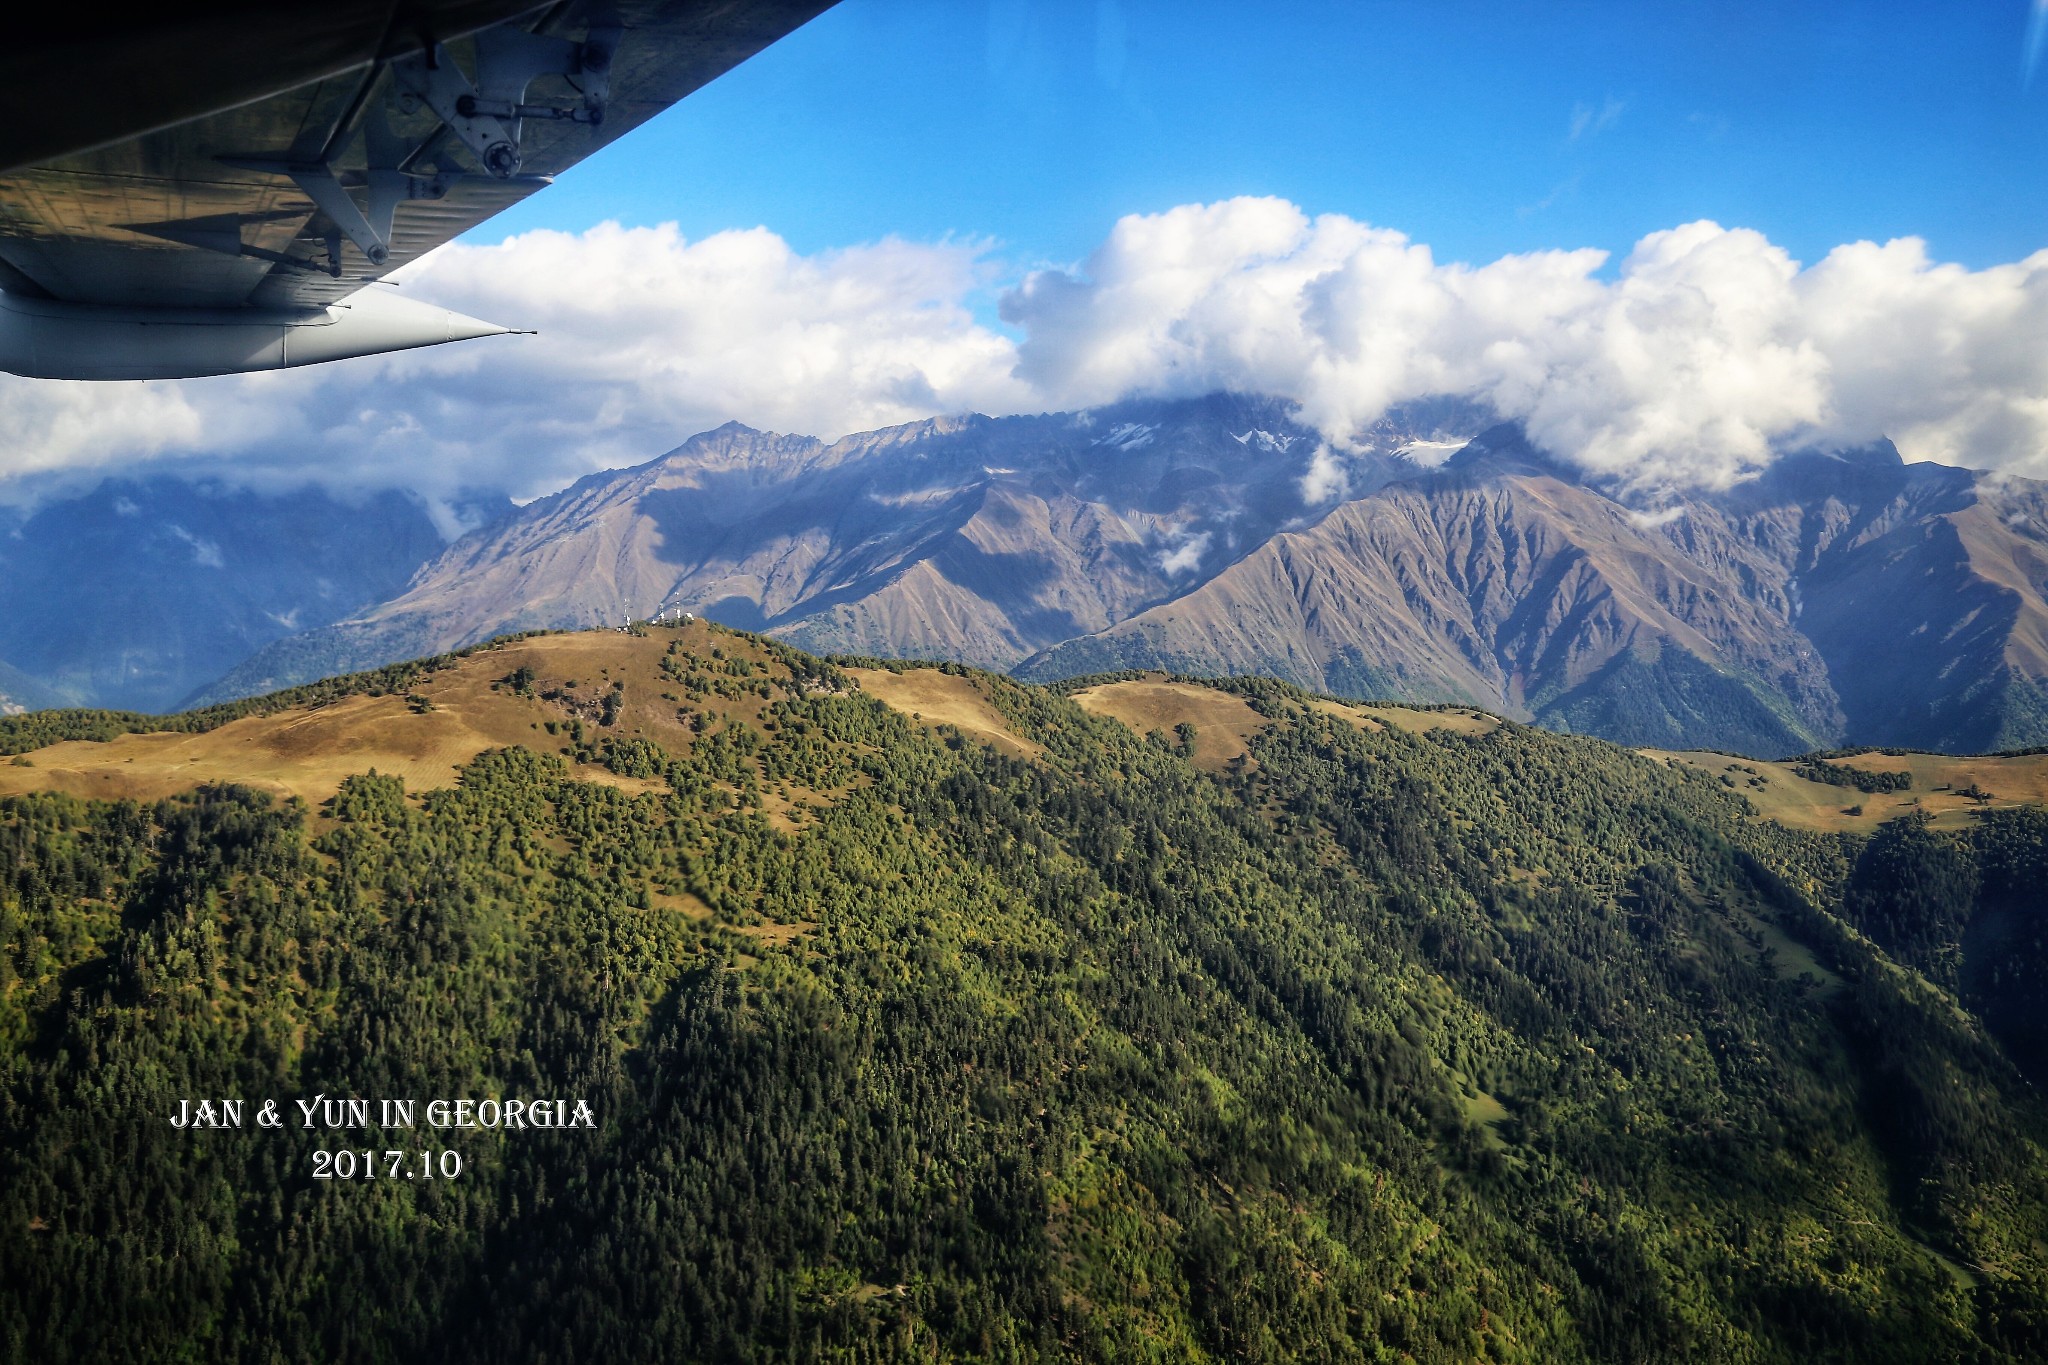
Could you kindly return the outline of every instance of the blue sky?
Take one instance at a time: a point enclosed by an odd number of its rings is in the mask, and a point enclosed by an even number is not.
[[[1619,253],[1647,232],[1700,218],[1757,229],[1809,264],[1841,241],[1922,235],[1936,258],[1975,267],[2018,259],[2048,243],[2048,71],[2024,81],[2028,0],[1916,3],[1523,4],[1404,0],[1246,4],[1209,0],[848,0],[471,236],[482,242],[537,225],[577,230],[611,217],[631,226],[674,220],[689,237],[765,224],[803,253],[882,238],[993,237],[1003,258],[1021,265],[1080,260],[1120,215],[1261,193],[1402,230],[1447,260],[1487,261],[1511,251],[1596,245]]]

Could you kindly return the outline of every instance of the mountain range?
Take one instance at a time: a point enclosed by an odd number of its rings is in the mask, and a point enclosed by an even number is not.
[[[1005,418],[943,418],[827,442],[726,425],[640,467],[590,476],[490,530],[455,542],[397,597],[351,619],[269,648],[207,695],[219,697],[433,651],[519,628],[593,626],[680,609],[826,651],[961,661],[1001,670],[1178,596],[1309,514],[1300,485],[1317,443],[1280,400],[1218,396],[1196,402],[1136,404],[1087,413]],[[1484,416],[1444,403],[1384,423],[1387,454],[1365,453],[1356,461],[1359,492],[1407,469],[1390,455],[1403,441],[1483,425]]]
[[[279,501],[241,508],[255,536],[183,508],[135,545],[32,524],[44,565],[19,596],[42,612],[40,636],[0,614],[0,690],[151,709],[219,701],[536,628],[580,628],[684,611],[775,636],[814,653],[954,660],[1038,681],[1136,668],[1206,676],[1264,674],[1336,696],[1454,702],[1628,744],[1778,754],[1856,743],[1978,751],[2048,743],[2048,484],[1902,459],[1894,446],[1784,452],[1757,477],[1724,491],[1632,492],[1589,476],[1474,404],[1447,399],[1395,409],[1349,451],[1332,451],[1279,398],[1221,394],[1053,415],[939,418],[827,442],[727,424],[639,467],[595,474],[443,545],[419,508],[400,498],[320,513],[348,533],[278,522]],[[124,554],[146,567],[185,557],[184,577],[147,578],[164,599],[94,631],[94,574]],[[150,678],[106,631],[170,630],[181,608],[223,637]],[[207,546],[229,564],[211,598],[188,586]],[[110,485],[101,505],[143,501]]]
[[[1039,679],[1137,666],[1213,674],[1267,672],[1342,695],[1432,697],[1470,701],[1548,726],[1637,744],[1708,745],[1759,753],[1852,742],[1972,750],[2040,743],[2048,734],[2044,697],[2048,503],[2043,484],[1931,464],[1906,465],[1889,442],[1849,453],[1793,453],[1727,493],[1672,496],[1652,511],[1633,507],[1536,451],[1511,427],[1488,431],[1435,470],[1392,481],[1300,530],[1280,534],[1185,595],[1027,661],[1018,672]]]
[[[163,712],[273,640],[334,621],[403,590],[410,576],[448,543],[421,501],[390,489],[351,497],[312,487],[276,493],[229,487],[214,480],[158,477],[109,479],[83,494],[49,498],[31,510],[0,513],[0,712],[73,704]],[[510,502],[485,497],[457,510],[473,522],[511,512]]]

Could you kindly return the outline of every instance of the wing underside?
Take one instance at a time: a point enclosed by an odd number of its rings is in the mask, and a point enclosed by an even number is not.
[[[533,193],[574,163],[655,115],[827,8],[831,0],[625,1],[545,6],[450,40],[401,31],[371,60],[294,88],[120,142],[0,176],[0,287],[13,296],[87,309],[170,310],[198,317],[314,315]]]

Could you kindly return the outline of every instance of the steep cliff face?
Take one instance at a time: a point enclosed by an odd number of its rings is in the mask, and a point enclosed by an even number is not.
[[[1905,465],[1889,443],[1843,456],[1803,455],[1783,460],[1759,480],[1695,511],[1674,534],[1690,553],[1710,562],[1733,553],[1709,548],[1717,543],[1748,550],[1759,597],[1775,602],[1782,593],[1784,626],[1812,643],[1839,699],[1847,738],[1968,751],[2039,743],[2048,737],[2048,709],[2040,705],[2040,681],[2048,675],[2048,489],[2040,483],[1933,465]]]

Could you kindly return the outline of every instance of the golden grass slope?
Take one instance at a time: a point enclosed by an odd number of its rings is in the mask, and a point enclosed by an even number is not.
[[[450,786],[460,768],[485,750],[516,745],[552,752],[566,749],[566,740],[547,731],[549,721],[562,728],[572,717],[571,704],[596,704],[616,680],[626,682],[625,701],[611,735],[645,737],[677,752],[688,747],[688,733],[674,695],[678,686],[660,673],[661,660],[672,639],[703,656],[715,648],[760,662],[766,653],[742,638],[697,623],[677,631],[659,630],[640,636],[607,630],[535,637],[471,655],[450,669],[424,676],[413,690],[426,704],[419,710],[403,696],[351,696],[327,704],[244,718],[203,734],[167,733],[127,735],[105,742],[67,741],[27,753],[21,762],[0,761],[0,795],[52,789],[87,797],[152,800],[207,783],[232,782],[317,803],[335,794],[344,778],[372,770],[401,777],[413,791]],[[521,666],[537,674],[534,692],[561,688],[570,706],[492,686]],[[635,792],[659,789],[660,783],[624,777],[585,763],[575,775]],[[754,697],[719,702],[720,713],[755,722],[764,704]]]
[[[615,683],[625,683],[624,701],[609,736],[645,738],[677,754],[688,749],[697,714],[711,725],[761,722],[767,703],[749,691],[690,705],[660,665],[672,641],[715,672],[722,664],[712,653],[749,660],[772,676],[782,672],[759,642],[701,621],[638,633],[604,630],[531,637],[479,652],[419,681],[409,696],[358,696],[235,721],[206,733],[132,734],[105,741],[65,741],[0,762],[0,796],[49,789],[92,798],[154,800],[209,783],[232,782],[317,804],[334,795],[346,777],[370,771],[399,776],[413,792],[450,786],[461,768],[486,750],[517,745],[568,755],[567,727],[578,716],[588,722]],[[850,670],[863,690],[928,726],[953,725],[973,739],[1024,757],[1043,752],[1037,744],[1014,733],[973,678],[922,667],[899,673],[867,668]],[[662,789],[658,781],[621,776],[593,764],[577,764],[574,776],[640,793]],[[793,801],[825,794],[765,792],[763,809],[773,824],[788,826]],[[497,684],[522,667],[534,671],[530,696]]]
[[[1155,730],[1171,733],[1179,724],[1188,723],[1196,729],[1192,762],[1211,771],[1223,769],[1233,760],[1249,756],[1249,738],[1270,723],[1239,696],[1197,684],[1145,679],[1109,683],[1077,691],[1071,698],[1086,711],[1116,719],[1142,735]]]
[[[0,795],[52,789],[93,798],[153,800],[209,783],[234,782],[316,804],[332,796],[346,777],[372,770],[398,776],[414,791],[449,786],[461,768],[485,750],[516,745],[567,754],[567,722],[592,715],[615,682],[626,686],[613,736],[644,737],[678,754],[688,749],[698,714],[710,724],[761,723],[767,703],[749,690],[691,705],[660,666],[671,642],[715,670],[714,650],[780,674],[761,642],[701,621],[637,634],[608,630],[531,637],[480,652],[419,680],[411,696],[360,696],[234,721],[208,733],[129,734],[104,742],[67,740],[0,763]],[[1912,772],[1914,785],[1905,792],[1869,793],[1802,779],[1789,765],[1708,752],[1645,750],[1645,757],[1710,772],[1750,801],[1757,815],[1799,828],[1864,833],[1917,807],[1951,829],[1966,824],[1973,808],[2048,803],[2048,754],[1982,758],[1870,753],[1829,761],[1867,769]],[[1237,694],[1160,675],[1091,686],[1072,695],[1081,708],[1144,733],[1194,726],[1193,761],[1214,772],[1249,759],[1249,740],[1270,723]],[[1043,752],[991,703],[983,680],[933,667],[863,668],[846,670],[864,692],[930,728],[952,726],[972,740],[1027,759]],[[1485,734],[1502,724],[1498,718],[1470,708],[1424,709],[1313,699],[1306,705],[1365,727]],[[830,793],[764,792],[764,811],[778,827],[792,823],[797,803]],[[659,790],[660,782],[620,776],[592,764],[578,764],[574,775],[634,792]],[[537,679],[528,696],[496,684],[522,667]],[[1958,794],[1973,785],[1993,795],[1987,804]]]
[[[1813,782],[1794,773],[1790,764],[1739,758],[1713,752],[1641,750],[1647,757],[1697,768],[1728,780],[1733,789],[1748,799],[1759,816],[1796,828],[1869,834],[1880,824],[1919,808],[1931,814],[1937,827],[1956,828],[1968,824],[1971,809],[2048,804],[2048,755],[1961,757],[1930,754],[1889,755],[1873,752],[1825,761],[1872,771],[1911,771],[1913,785],[1906,791],[1865,793],[1853,788]],[[1993,795],[1986,804],[1957,794],[1973,785]],[[1847,813],[1860,806],[1858,816]]]
[[[1073,692],[1072,699],[1086,711],[1116,719],[1141,734],[1157,730],[1171,733],[1183,722],[1195,728],[1193,762],[1209,770],[1221,770],[1239,758],[1249,759],[1249,740],[1270,722],[1240,696],[1199,683],[1170,680],[1164,673],[1099,685]],[[1488,734],[1502,723],[1498,717],[1470,708],[1427,709],[1346,703],[1327,698],[1310,699],[1309,708],[1344,719],[1365,729],[1376,730],[1388,725],[1413,733],[1441,729],[1476,735]]]
[[[1497,729],[1501,723],[1500,717],[1472,708],[1418,709],[1397,706],[1375,705],[1345,707],[1340,703],[1327,703],[1333,707],[1352,710],[1364,716],[1377,719],[1403,730],[1415,733],[1440,729],[1468,735],[1486,735]]]
[[[929,728],[948,724],[977,740],[1017,756],[1032,757],[1043,752],[1040,745],[1013,732],[1007,719],[990,703],[976,678],[945,672],[936,667],[912,667],[900,673],[878,668],[853,668],[846,670],[856,679],[862,690],[890,707],[916,719]]]

